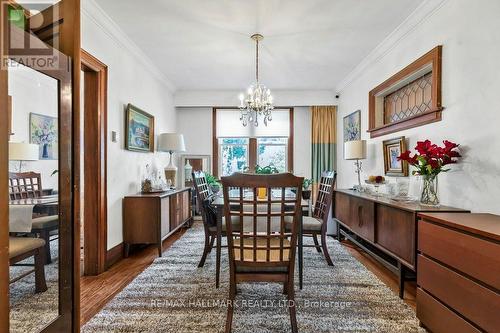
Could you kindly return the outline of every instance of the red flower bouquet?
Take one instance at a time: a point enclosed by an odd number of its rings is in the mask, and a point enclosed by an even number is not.
[[[439,206],[438,187],[437,177],[439,173],[451,170],[445,166],[452,164],[457,163],[457,159],[461,156],[458,150],[459,145],[448,140],[443,141],[444,146],[441,147],[428,140],[417,142],[415,149],[417,152],[412,156],[410,151],[403,152],[398,158],[399,161],[405,161],[417,169],[412,172],[413,175],[419,175],[423,177],[420,201],[423,205]]]
[[[410,151],[403,152],[397,159],[401,161],[406,161],[417,169],[413,171],[413,175],[436,175],[442,172],[450,171],[444,168],[447,165],[457,163],[457,158],[461,157],[461,156],[457,149],[460,145],[446,140],[443,142],[444,146],[440,147],[428,140],[417,142],[415,149],[418,152],[412,156]]]

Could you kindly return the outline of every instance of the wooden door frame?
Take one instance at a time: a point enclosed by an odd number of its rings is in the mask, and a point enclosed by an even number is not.
[[[219,160],[219,145],[217,135],[217,111],[232,110],[236,110],[240,108],[236,107],[213,107],[212,110],[212,173],[217,179],[219,176],[218,164]],[[294,153],[293,155],[294,147],[294,107],[285,107],[276,107],[273,109],[280,110],[289,110],[289,134],[287,148],[288,148],[287,155],[287,163],[288,171],[293,173],[294,163]],[[249,164],[250,172],[253,172],[255,167],[256,162],[256,158],[251,158],[249,154]],[[249,141],[249,149],[255,149],[256,151],[257,145],[256,140],[251,138]]]
[[[82,48],[81,53],[81,69],[83,73],[84,88],[83,101],[84,124],[80,124],[80,128],[84,131],[84,141],[81,145],[85,155],[84,168],[84,201],[83,205],[84,219],[84,275],[98,275],[106,270],[107,238],[107,86],[108,70],[107,66]]]

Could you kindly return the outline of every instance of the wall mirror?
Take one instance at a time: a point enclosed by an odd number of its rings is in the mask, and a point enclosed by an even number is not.
[[[181,179],[180,184],[184,187],[193,187],[192,172],[197,171],[202,171],[206,173],[211,173],[211,159],[210,155],[181,155],[181,164],[180,168],[181,170],[180,175]]]

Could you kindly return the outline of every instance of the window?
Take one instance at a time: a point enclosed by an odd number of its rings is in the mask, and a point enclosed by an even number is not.
[[[239,172],[244,171],[249,164],[249,159],[248,148],[249,140],[246,138],[219,138],[219,145],[220,149],[219,153],[220,159],[220,163],[219,168],[221,176],[227,176],[232,174],[235,172]]]
[[[257,164],[261,166],[273,165],[275,167],[281,172],[284,172],[288,170],[287,165],[287,150],[288,152],[287,143],[287,138],[257,138]]]
[[[214,175],[218,178],[247,170],[254,173],[256,165],[264,166],[272,165],[282,172],[291,172],[293,168],[293,115],[293,108],[277,107],[273,110],[272,121],[266,126],[242,126],[240,119],[240,110],[236,108],[213,108],[212,126],[213,168]]]

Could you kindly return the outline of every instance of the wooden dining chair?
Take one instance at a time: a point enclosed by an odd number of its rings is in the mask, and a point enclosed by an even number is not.
[[[231,332],[237,283],[246,282],[263,282],[282,283],[289,302],[289,307],[291,326],[291,332],[297,332],[296,308],[294,298],[294,269],[298,229],[301,212],[301,195],[303,178],[288,173],[268,175],[242,174],[238,173],[227,177],[222,177],[222,181],[225,204],[224,208],[226,221],[235,219],[239,221],[239,230],[233,230],[232,223],[227,224],[227,237],[229,257],[230,283],[226,325],[226,333]],[[257,194],[258,188],[266,188],[268,194],[266,199],[259,199]],[[296,191],[295,198],[286,197],[287,189],[292,189]],[[229,188],[237,188],[239,196],[229,195]],[[290,223],[291,228],[286,229],[286,222]],[[248,190],[252,195],[245,194]]]
[[[9,193],[11,200],[31,198],[37,198],[42,196],[41,174],[33,172],[15,173],[9,172]]]
[[[9,193],[11,200],[22,199],[34,199],[42,197],[43,191],[40,173],[30,172],[26,172],[22,173],[9,173]],[[31,233],[41,238],[45,241],[45,261],[48,265],[52,262],[50,250],[51,233],[55,232],[59,227],[59,215],[50,215],[44,214],[44,215],[33,218],[32,228]]]
[[[302,245],[305,247],[315,247],[319,253],[323,252],[325,258],[329,266],[333,266],[333,263],[329,254],[327,246],[326,238],[328,218],[332,207],[332,201],[333,193],[336,183],[337,172],[333,171],[324,171],[321,176],[318,186],[318,190],[316,200],[314,206],[312,217],[308,216],[303,216],[303,236],[312,237],[315,245]],[[318,240],[318,236],[321,236],[321,245]]]

